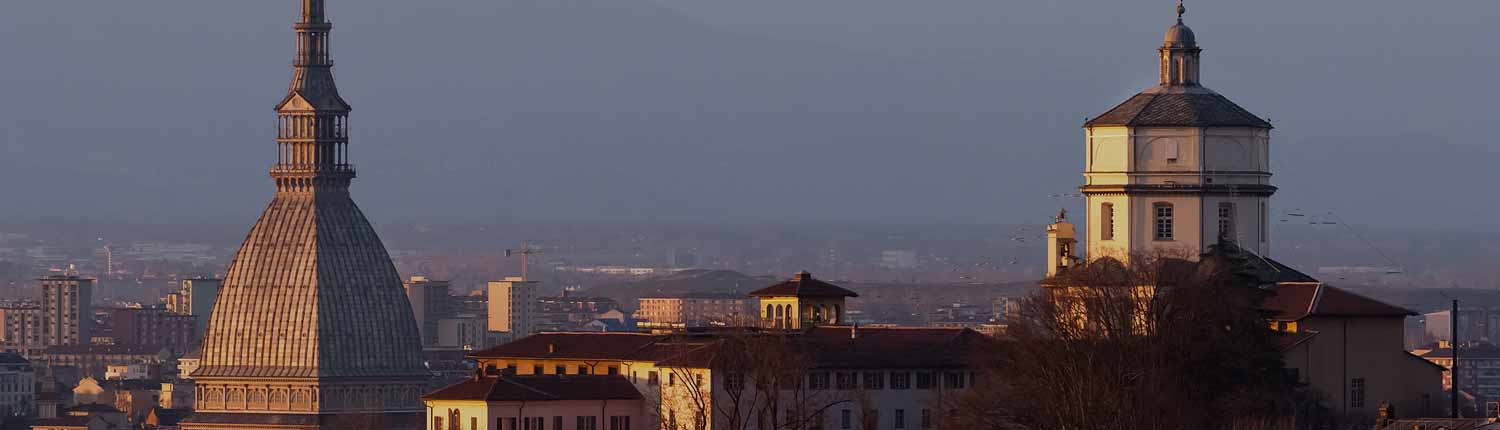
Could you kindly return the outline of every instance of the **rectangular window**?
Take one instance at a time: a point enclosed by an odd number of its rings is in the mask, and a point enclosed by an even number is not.
[[[1352,378],[1350,381],[1350,407],[1357,408],[1363,408],[1365,403],[1365,378]]]
[[[478,422],[477,417],[471,417],[471,430],[478,430]]]
[[[659,385],[660,381],[659,380],[659,373],[656,371],[648,371],[647,386],[654,386]]]
[[[669,376],[668,381],[668,386],[675,386],[675,373],[669,373],[668,376]]]
[[[554,369],[554,373],[557,375],[564,375],[566,374],[566,370],[565,366],[561,365],[557,365]]]
[[[1113,240],[1115,231],[1114,216],[1114,205],[1111,203],[1103,203],[1100,207],[1100,234],[1101,240]]]
[[[933,389],[934,388],[933,374],[929,372],[916,372],[916,389]]]
[[[505,418],[506,426],[502,427],[503,429],[510,430],[519,430],[518,426],[518,422],[517,418]]]
[[[894,422],[894,428],[899,429],[905,429],[905,418],[903,409],[895,409],[893,418]]]
[[[587,375],[589,374],[589,370],[587,366],[583,365],[579,365],[578,367],[577,365],[577,374],[580,375]]]
[[[841,411],[840,423],[841,422],[840,429],[851,429],[852,427],[851,410],[845,409]],[[441,425],[441,419],[438,419],[438,424]]]
[[[928,409],[921,409],[921,428],[925,430],[932,428],[932,420],[931,411]]]
[[[562,430],[564,426],[564,416],[553,416],[553,430]]]
[[[638,372],[632,371],[631,376],[632,383],[639,383],[639,381]]]
[[[1261,243],[1266,243],[1268,240],[1268,226],[1267,221],[1268,215],[1266,203],[1262,202],[1260,205],[1260,213],[1258,214],[1260,221],[1260,226],[1259,237]]]
[[[829,381],[829,374],[825,372],[817,372],[809,375],[809,388],[813,390],[825,390],[830,388]]]
[[[964,374],[959,372],[951,372],[945,374],[944,383],[944,388],[957,389],[963,389],[965,386],[965,381]]]
[[[609,366],[607,369],[607,374],[610,375],[618,375],[619,373],[619,368],[615,366]]]
[[[855,388],[855,374],[846,372],[837,372],[835,375],[836,388],[840,390],[851,390]]]
[[[1176,164],[1180,156],[1180,147],[1178,142],[1174,141],[1170,141],[1166,143],[1165,152],[1165,158],[1168,164]]]
[[[1174,237],[1173,212],[1173,206],[1169,203],[1155,203],[1153,206],[1154,212],[1155,240],[1162,241],[1171,241]]]
[[[907,372],[892,372],[890,380],[890,389],[909,389],[911,384],[911,375]]]
[[[865,372],[863,375],[863,385],[866,390],[877,390],[884,389],[884,381],[885,373],[881,372]]]
[[[544,374],[544,367],[540,365],[534,365],[532,368],[532,373],[536,375],[540,375]]]
[[[610,423],[609,430],[630,430],[630,416],[612,416],[610,419]]]
[[[579,416],[577,419],[577,430],[598,430],[598,417],[594,416]]]
[[[1218,206],[1218,237],[1228,242],[1234,242],[1238,233],[1235,230],[1235,215],[1236,205],[1231,202],[1221,202]]]

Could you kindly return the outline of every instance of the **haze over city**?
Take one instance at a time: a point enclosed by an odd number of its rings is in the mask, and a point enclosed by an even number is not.
[[[1489,187],[1500,149],[1488,136],[1497,88],[1493,2],[1040,2],[865,0],[534,0],[195,2],[24,3],[0,16],[0,86],[9,101],[0,111],[0,245],[0,430],[854,430],[1500,430],[1500,330],[1500,234]]]
[[[414,2],[367,0],[331,13],[340,30],[334,59],[345,96],[356,106],[354,160],[364,174],[353,190],[378,226],[453,224],[501,226],[525,221],[942,223],[1043,224],[1058,206],[1079,207],[1081,200],[1049,197],[1077,191],[1083,120],[1154,82],[1152,42],[1169,21],[1170,2],[1042,2],[847,0],[800,2],[537,0]],[[243,226],[265,202],[272,128],[265,119],[286,77],[285,11],[256,2],[120,2],[16,2],[0,19],[0,52],[10,65],[0,77],[10,102],[0,108],[0,182],[11,184],[1,215],[10,222],[71,220],[137,224]],[[1487,215],[1500,209],[1487,195],[1488,166],[1500,161],[1495,142],[1486,136],[1500,60],[1489,53],[1500,32],[1484,18],[1500,13],[1494,2],[1204,2],[1193,7],[1205,46],[1204,83],[1274,122],[1275,210],[1335,211],[1353,225],[1495,233]]]

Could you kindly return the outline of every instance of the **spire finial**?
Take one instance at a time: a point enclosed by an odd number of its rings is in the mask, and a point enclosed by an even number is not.
[[[1183,20],[1183,16],[1186,11],[1185,5],[1183,4],[1183,0],[1179,0],[1179,4],[1177,6],[1177,20],[1178,24],[1182,24]]]

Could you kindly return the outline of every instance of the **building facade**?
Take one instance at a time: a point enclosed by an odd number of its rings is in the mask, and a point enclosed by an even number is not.
[[[0,308],[0,352],[12,352],[19,353],[25,356],[33,356],[46,346],[42,343],[42,309],[38,306],[18,304]]]
[[[181,424],[184,429],[274,428],[291,429],[374,428],[413,429],[421,427],[423,406],[419,398],[431,375],[424,366],[418,329],[397,271],[377,234],[350,196],[349,187],[356,173],[349,153],[349,104],[341,97],[334,81],[330,51],[331,24],[325,14],[325,0],[303,0],[300,18],[294,26],[296,42],[292,82],[277,108],[276,162],[270,171],[276,194],[252,228],[226,271],[203,341],[200,366],[195,372],[195,414]]]
[[[403,285],[414,316],[418,324],[423,346],[432,346],[439,345],[439,320],[453,316],[455,305],[455,301],[451,294],[449,282],[431,280],[424,276],[413,276]]]
[[[1169,29],[1158,52],[1160,61],[1159,83],[1085,123],[1085,184],[1080,188],[1087,200],[1087,258],[1113,257],[1122,260],[1131,254],[1164,252],[1197,255],[1223,237],[1263,257],[1269,253],[1269,201],[1276,188],[1270,185],[1270,123],[1201,84],[1200,49],[1193,31],[1178,18],[1178,23]]]
[[[537,283],[520,277],[508,277],[501,281],[492,281],[487,284],[487,322],[488,330],[504,340],[514,340],[528,336],[534,332],[534,311],[537,306],[536,289]]]
[[[222,279],[209,278],[182,279],[179,295],[180,307],[176,313],[191,315],[195,317],[194,344],[200,339],[207,328],[214,304],[217,298]]]
[[[0,418],[18,416],[32,416],[36,411],[36,390],[37,384],[34,370],[31,363],[19,354],[0,352]]]
[[[41,332],[43,345],[48,346],[88,344],[92,336],[93,315],[92,296],[95,279],[73,276],[51,276],[40,279],[43,294],[41,307],[42,311]]]
[[[163,308],[120,308],[110,310],[111,331],[114,344],[169,349],[179,354],[184,353],[194,348],[198,340],[196,333],[198,325],[196,316],[191,315],[175,314]]]
[[[633,314],[637,327],[645,329],[675,329],[709,327],[742,326],[748,325],[756,319],[758,301],[752,298],[729,295],[691,295],[676,297],[643,297],[638,300],[638,308]]]
[[[428,409],[427,428],[433,430],[467,429],[472,430],[539,430],[543,429],[566,430],[613,430],[648,429],[643,413],[646,409],[642,395],[624,377],[615,375],[511,375],[501,373],[492,375],[479,374],[422,397]]]

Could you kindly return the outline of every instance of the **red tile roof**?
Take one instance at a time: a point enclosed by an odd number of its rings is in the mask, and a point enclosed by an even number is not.
[[[631,383],[621,375],[501,375],[497,376],[479,376],[465,380],[423,396],[427,400],[531,401],[594,400],[627,400],[642,399],[641,395]]]
[[[607,332],[585,332],[581,333],[544,333],[531,336],[505,344],[472,353],[470,357],[481,358],[613,359],[622,360],[629,360],[644,352],[642,350],[662,340],[666,336],[635,333]]]
[[[1274,287],[1272,296],[1267,299],[1263,306],[1274,314],[1272,319],[1280,321],[1296,321],[1312,316],[1347,317],[1400,317],[1418,315],[1413,311],[1392,305],[1324,284],[1283,284]]]
[[[858,294],[844,288],[820,280],[814,279],[810,273],[804,271],[797,274],[790,280],[749,293],[753,297],[770,297],[775,296],[788,297],[858,297]]]

